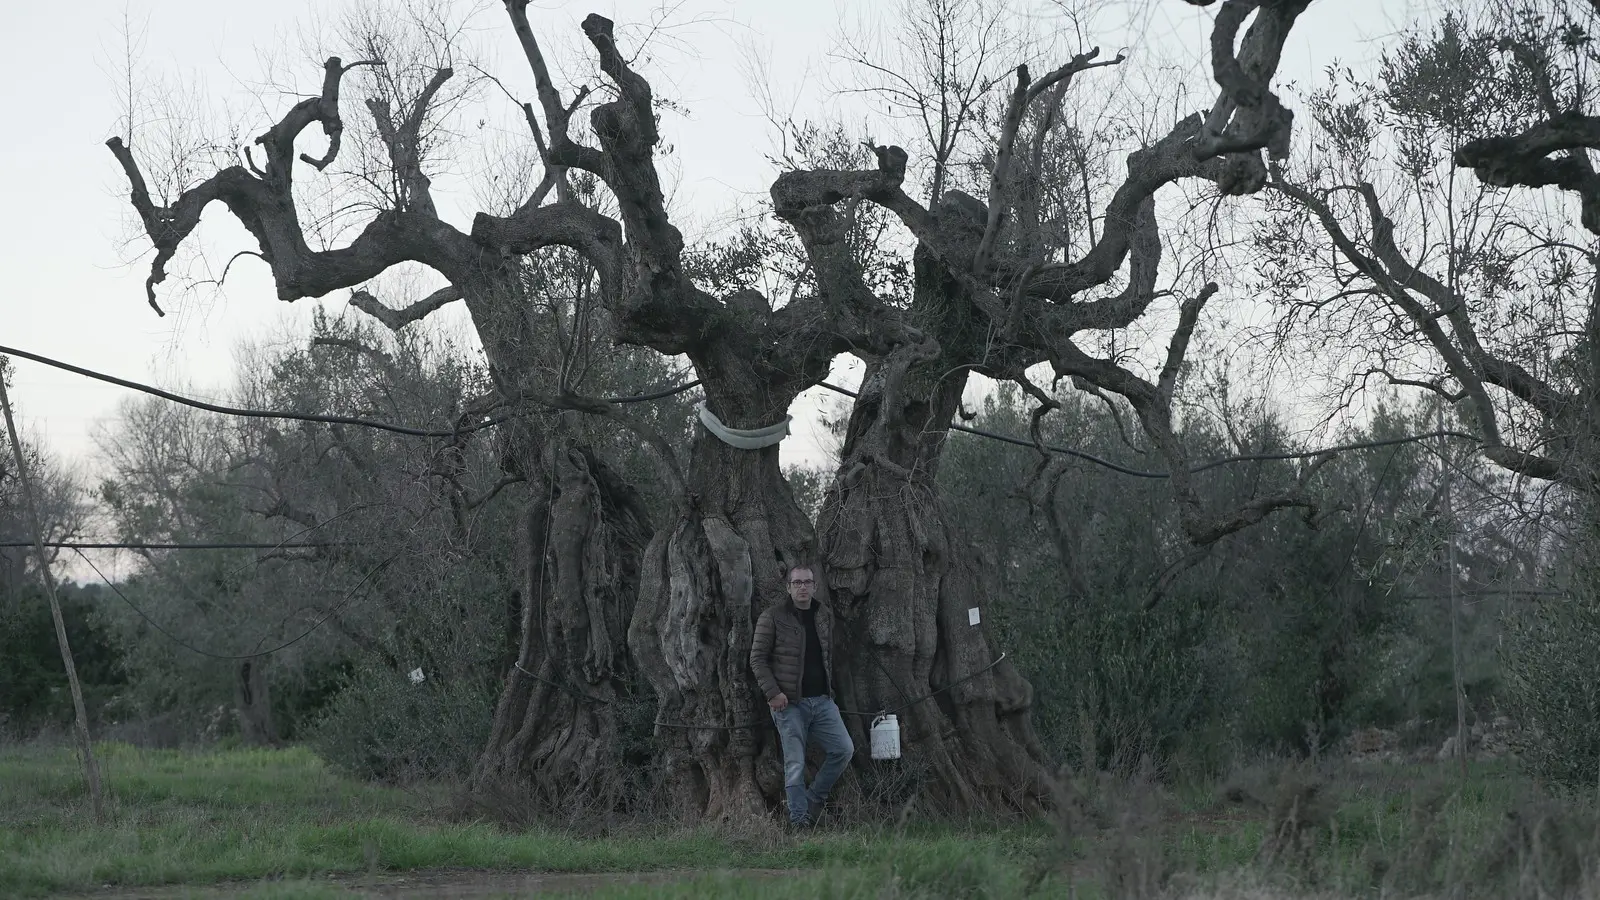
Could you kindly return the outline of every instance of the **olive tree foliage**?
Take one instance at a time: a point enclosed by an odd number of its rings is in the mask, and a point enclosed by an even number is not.
[[[28,477],[32,480],[44,540],[48,542],[70,541],[83,535],[88,527],[91,510],[76,474],[50,455],[46,447],[36,438],[19,434]],[[10,444],[11,436],[0,427],[0,445],[5,449],[4,460],[0,462],[0,539],[10,543],[33,541],[34,535],[24,503],[25,495]],[[18,588],[28,579],[37,577],[38,556],[31,546],[0,548],[0,585],[8,590]],[[0,378],[12,385],[13,365],[8,358],[0,358]],[[47,549],[47,559],[53,562],[60,554],[59,550]],[[23,421],[20,406],[13,417]]]
[[[1060,84],[1090,79],[1100,54],[1087,47],[1066,62],[1014,69],[984,199],[944,191],[921,203],[906,190],[912,154],[898,145],[871,145],[872,161],[783,170],[771,187],[771,210],[797,240],[809,276],[785,298],[718,280],[674,224],[659,163],[665,107],[612,21],[590,14],[581,26],[602,79],[574,90],[556,82],[528,3],[508,0],[505,10],[534,80],[534,97],[521,107],[544,174],[512,207],[483,210],[459,225],[430,198],[437,169],[422,152],[431,112],[456,70],[439,62],[406,100],[368,105],[396,189],[334,245],[314,248],[300,199],[340,157],[346,74],[383,66],[385,59],[329,57],[320,90],[278,117],[241,155],[158,202],[149,191],[137,144],[117,137],[108,143],[130,184],[132,204],[156,250],[150,293],[215,200],[249,231],[285,302],[363,286],[388,270],[414,263],[439,274],[445,287],[405,309],[363,299],[372,315],[401,326],[448,302],[464,303],[481,344],[496,404],[515,417],[498,429],[503,468],[521,481],[532,551],[522,584],[522,633],[475,782],[530,782],[544,798],[619,802],[621,710],[636,672],[656,699],[652,758],[662,797],[684,815],[741,821],[760,814],[782,794],[777,748],[747,662],[752,624],[762,605],[779,596],[786,565],[823,563],[829,600],[842,620],[837,692],[846,708],[875,710],[903,704],[907,754],[929,774],[928,793],[954,810],[1033,807],[1045,793],[1043,756],[1029,726],[1030,687],[965,617],[994,574],[972,559],[939,500],[935,475],[946,432],[970,373],[1021,380],[1036,363],[1128,399],[1158,454],[1181,474],[1171,480],[1187,539],[1207,544],[1287,506],[1305,505],[1306,468],[1285,491],[1219,510],[1206,507],[1186,477],[1170,411],[1173,386],[1212,285],[1186,297],[1161,373],[1150,379],[1082,349],[1080,336],[1137,322],[1156,299],[1162,241],[1154,212],[1156,192],[1183,180],[1208,180],[1229,196],[1257,191],[1267,179],[1262,151],[1285,154],[1291,116],[1269,87],[1285,39],[1307,0],[1224,0],[1211,23],[1215,101],[1128,155],[1126,175],[1097,215],[1102,227],[1086,247],[1029,249],[1013,178],[1025,121]],[[738,449],[697,428],[682,459],[659,428],[573,384],[557,321],[529,273],[543,253],[571,252],[588,269],[579,291],[603,315],[605,335],[626,346],[686,360],[703,391],[705,415],[740,430],[771,425],[846,352],[865,359],[867,374],[847,429],[840,468],[814,526],[779,471],[777,448]],[[615,467],[551,410],[582,411],[651,449],[670,509],[652,521]],[[911,253],[908,291],[886,294],[867,274],[850,238],[863,208],[883,211]],[[328,137],[314,150],[303,134],[315,125]],[[866,722],[850,721],[863,747]]]
[[[1538,736],[1527,749],[1532,764],[1550,777],[1594,783],[1597,697],[1586,669],[1595,639],[1592,584],[1597,457],[1596,429],[1600,376],[1599,180],[1591,154],[1600,144],[1595,114],[1600,8],[1589,2],[1530,3],[1496,0],[1455,6],[1436,24],[1409,32],[1384,54],[1375,72],[1338,71],[1306,101],[1315,125],[1305,153],[1272,175],[1271,220],[1259,243],[1273,261],[1270,281],[1288,313],[1283,330],[1337,349],[1336,363],[1356,376],[1351,393],[1371,379],[1425,392],[1454,407],[1482,455],[1507,474],[1497,489],[1511,502],[1521,525],[1503,531],[1528,581],[1571,592],[1518,610],[1506,659],[1515,708]],[[1471,531],[1458,510],[1441,527],[1446,531]]]
[[[1277,263],[1273,283],[1290,307],[1290,325],[1338,342],[1342,366],[1356,373],[1355,387],[1373,378],[1430,392],[1465,410],[1489,459],[1515,473],[1592,495],[1595,275],[1593,232],[1581,173],[1590,165],[1578,129],[1594,99],[1594,8],[1587,3],[1521,4],[1507,0],[1452,11],[1431,29],[1411,33],[1385,53],[1373,76],[1341,70],[1306,102],[1317,129],[1304,154],[1274,177],[1280,216],[1261,244]],[[1563,191],[1512,189],[1523,186],[1569,188]]]
[[[404,761],[425,768],[471,757],[446,739],[485,734],[492,686],[484,671],[509,652],[516,626],[506,600],[512,528],[500,496],[504,486],[491,448],[465,446],[352,426],[224,417],[152,398],[127,404],[121,421],[101,439],[112,472],[100,489],[120,538],[142,542],[310,543],[309,549],[147,551],[123,590],[136,607],[117,614],[131,668],[151,714],[222,704],[234,708],[243,737],[260,741],[311,733],[310,709],[337,689],[349,711],[329,718],[327,738],[354,745],[362,732],[351,709],[376,715],[375,681],[422,668],[427,680],[401,700],[434,695],[436,709],[416,719],[418,732],[407,751],[436,746],[438,759]],[[296,346],[247,352],[244,375],[232,398],[238,407],[360,418],[449,431],[453,418],[482,391],[483,374],[458,351],[414,338],[387,340],[370,326],[319,316],[311,335]],[[401,760],[364,759],[354,746],[340,746],[336,759],[391,774]]]
[[[1101,462],[1072,457],[1044,493],[1030,489],[1036,455],[1026,447],[1001,448],[980,437],[954,435],[940,479],[953,506],[964,511],[977,553],[994,559],[1000,582],[980,610],[1035,684],[1035,719],[1046,753],[1078,770],[1157,770],[1207,776],[1261,754],[1326,752],[1357,729],[1375,726],[1396,730],[1410,745],[1435,749],[1455,720],[1450,604],[1439,566],[1440,479],[1434,453],[1410,441],[1339,457],[1315,484],[1318,515],[1278,517],[1228,537],[1170,582],[1158,606],[1148,605],[1148,586],[1166,567],[1148,548],[1185,541],[1149,449],[1125,441],[1125,431],[1102,403],[1086,395],[1062,394],[1060,409],[1040,425],[1041,437],[1132,471],[1116,471]],[[1469,482],[1460,487],[1462,590],[1473,598],[1465,619],[1466,689],[1474,721],[1486,721],[1500,712],[1506,674],[1496,653],[1507,589],[1522,586],[1519,553],[1505,542],[1511,505]],[[1195,416],[1186,420],[1180,435],[1195,462],[1242,454],[1306,450],[1281,415],[1260,400],[1233,400],[1230,417]],[[1259,460],[1207,468],[1195,476],[1198,490],[1214,502],[1273,493],[1296,476],[1283,460]],[[1396,405],[1391,396],[1366,425],[1339,433],[1339,442],[1387,441],[1431,429],[1436,411],[1423,404]],[[1002,433],[1026,433],[1031,421],[1027,396],[1011,389],[987,402],[970,424]],[[1464,470],[1490,487],[1495,468],[1469,451],[1459,461]],[[1187,400],[1201,404],[1205,387],[1190,386]]]

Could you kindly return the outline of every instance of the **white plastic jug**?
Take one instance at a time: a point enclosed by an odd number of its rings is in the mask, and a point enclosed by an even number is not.
[[[890,760],[900,758],[900,737],[897,716],[887,713],[873,720],[870,730],[871,757],[875,760]]]

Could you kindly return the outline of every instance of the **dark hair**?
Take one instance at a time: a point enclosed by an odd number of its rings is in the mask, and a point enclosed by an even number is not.
[[[794,573],[800,570],[804,570],[811,574],[815,577],[816,571],[812,565],[804,563],[795,563],[787,567],[785,571],[785,581],[791,579]]]

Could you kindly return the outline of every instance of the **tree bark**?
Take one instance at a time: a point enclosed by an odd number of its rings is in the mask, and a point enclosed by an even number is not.
[[[732,448],[702,428],[694,439],[688,476],[689,502],[675,523],[659,534],[645,554],[640,598],[628,639],[636,661],[657,695],[656,759],[671,809],[690,819],[736,822],[760,819],[782,798],[781,750],[748,661],[755,621],[764,607],[782,596],[787,566],[814,560],[815,533],[781,473],[778,446],[754,450]],[[799,391],[821,374],[789,371],[760,355],[758,341],[736,346],[729,342],[691,355],[706,389],[708,407],[731,428],[756,428],[782,421]]]
[[[941,307],[938,354],[906,364],[892,358],[870,362],[847,428],[839,472],[823,506],[819,527],[830,598],[838,617],[835,653],[840,706],[865,713],[895,710],[899,720],[904,764],[926,773],[919,794],[937,810],[951,815],[1038,811],[1048,793],[1044,754],[1031,725],[1032,687],[990,644],[982,624],[983,601],[998,589],[992,560],[983,560],[946,513],[936,483],[938,465],[950,423],[958,407],[970,370],[960,364],[973,340],[981,340],[973,308],[952,281],[942,278],[926,254],[918,253],[918,305]],[[847,714],[846,721],[861,751],[869,747],[870,718]],[[979,610],[980,624],[971,624],[968,610]],[[857,764],[877,766],[862,753]],[[965,304],[966,316],[952,309]]]
[[[577,414],[544,405],[566,395],[547,373],[559,362],[558,341],[515,264],[463,284],[461,292],[483,345],[497,391],[510,407],[521,407],[525,414],[498,427],[503,470],[525,480],[526,502],[521,539],[519,647],[506,675],[486,746],[470,778],[474,798],[514,819],[546,815],[625,812],[638,795],[632,774],[639,767],[624,765],[623,723],[636,676],[627,652],[626,634],[638,588],[640,554],[653,532],[643,498],[596,454],[566,418]]]
[[[236,716],[243,742],[248,746],[275,746],[280,742],[272,712],[269,688],[263,659],[240,661],[235,668],[234,689]]]
[[[642,499],[575,438],[558,432],[546,435],[536,459],[541,471],[528,471],[530,489],[522,539],[521,638],[517,657],[506,677],[487,746],[471,778],[476,799],[518,817],[562,811],[571,814],[625,812],[640,798],[637,760],[625,761],[624,711],[631,698],[634,676],[624,639],[638,589],[639,555],[651,531]],[[524,427],[513,429],[512,441],[530,445],[541,437]]]

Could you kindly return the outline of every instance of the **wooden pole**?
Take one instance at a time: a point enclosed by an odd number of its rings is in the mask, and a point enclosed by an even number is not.
[[[15,423],[4,376],[0,373],[0,400],[15,462],[19,481],[38,559],[39,570],[48,598],[59,648],[68,679],[76,717],[76,733],[95,822],[103,822],[105,817],[100,777],[91,742],[85,703],[67,633],[55,584],[44,544],[43,527],[27,470],[25,457]]]
[[[1460,599],[1457,580],[1456,523],[1454,516],[1452,479],[1446,465],[1444,438],[1440,437],[1440,468],[1443,481],[1443,516],[1447,530],[1446,574],[1450,609],[1453,685],[1456,704],[1456,746],[1460,775],[1464,783],[1468,775],[1466,709],[1463,672],[1464,663],[1460,629]],[[1438,413],[1439,431],[1444,431],[1444,411],[1441,403]]]

